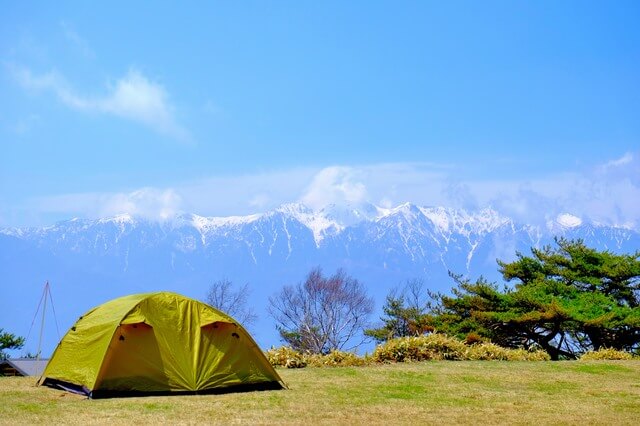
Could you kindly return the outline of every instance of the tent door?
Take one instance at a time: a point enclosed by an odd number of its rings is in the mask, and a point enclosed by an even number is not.
[[[153,327],[145,323],[138,323],[134,324],[123,324],[118,327],[113,337],[105,360],[100,382],[95,389],[123,392],[133,391],[150,392],[158,392],[167,391],[169,387],[160,351]]]

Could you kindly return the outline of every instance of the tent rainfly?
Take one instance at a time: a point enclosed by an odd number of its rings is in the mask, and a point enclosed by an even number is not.
[[[281,379],[247,331],[229,316],[203,303],[170,292],[160,292],[125,296],[102,304],[81,316],[61,340],[45,369],[38,383],[85,394],[91,398],[147,394],[199,393],[250,390],[280,389],[284,387]]]

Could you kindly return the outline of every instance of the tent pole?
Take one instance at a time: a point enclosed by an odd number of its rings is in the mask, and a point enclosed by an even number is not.
[[[37,353],[36,358],[39,362],[40,358],[43,333],[45,321],[45,316],[47,300],[47,295],[49,288],[49,284],[47,280],[45,286],[43,293],[44,300],[44,304],[42,314],[41,326],[39,338],[38,349]]]

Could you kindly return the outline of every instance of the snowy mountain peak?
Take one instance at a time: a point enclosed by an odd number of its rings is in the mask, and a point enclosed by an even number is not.
[[[460,210],[442,207],[424,207],[419,209],[425,217],[426,216],[442,234],[459,233],[466,234],[470,232],[475,232],[483,234],[494,230],[500,227],[511,223],[510,219],[501,215],[496,211],[490,208],[486,208],[473,213],[464,210]]]
[[[193,214],[190,219],[192,226],[197,229],[202,234],[206,234],[214,231],[219,228],[226,227],[237,227],[254,222],[262,217],[262,214],[256,214],[244,216],[211,217],[205,217]]]
[[[394,208],[389,209],[386,216],[392,216],[399,215],[403,216],[406,220],[411,221],[415,220],[415,219],[423,214],[420,209],[416,205],[407,202],[398,206]]]
[[[328,236],[332,236],[338,234],[348,227],[364,221],[373,221],[384,214],[383,210],[369,203],[348,204],[330,204],[316,211],[301,203],[283,204],[273,212],[268,214],[281,213],[298,221],[312,231],[317,247]]]
[[[548,221],[545,226],[520,224],[490,208],[472,211],[442,207],[423,207],[410,203],[405,203],[392,208],[381,208],[369,203],[353,203],[331,204],[315,211],[302,203],[292,203],[283,205],[268,212],[242,216],[206,217],[193,214],[180,214],[169,220],[159,222],[127,214],[94,220],[73,218],[47,227],[27,228],[0,228],[0,234],[24,239],[33,238],[44,238],[48,235],[54,235],[61,240],[90,231],[95,233],[100,239],[112,236],[117,239],[124,235],[143,233],[147,235],[167,235],[185,232],[193,237],[191,229],[199,233],[203,244],[233,235],[238,235],[237,241],[245,241],[246,235],[258,235],[262,244],[272,232],[274,240],[286,235],[289,246],[291,230],[302,227],[312,234],[317,249],[329,240],[339,240],[346,230],[354,228],[356,233],[368,230],[373,235],[384,236],[389,229],[398,230],[406,240],[413,238],[427,238],[431,241],[447,242],[458,234],[471,244],[497,230],[508,233],[524,231],[536,243],[546,235],[563,235],[589,228],[592,234],[602,229],[620,230],[622,238],[627,238],[623,230],[636,232],[633,226],[610,226],[586,221],[575,215],[564,213]],[[353,233],[348,232],[345,238],[352,238]],[[99,240],[92,238],[93,244]]]
[[[136,222],[132,215],[127,213],[122,214],[116,215],[111,217],[98,219],[97,223],[104,224],[112,223],[118,225],[133,224]],[[79,221],[77,217],[71,220],[74,221]]]
[[[321,211],[315,212],[306,205],[299,203],[284,204],[275,211],[281,213],[296,220],[301,223],[312,231],[316,245],[319,246],[322,240],[327,236],[337,234],[343,230],[344,226],[328,217]]]

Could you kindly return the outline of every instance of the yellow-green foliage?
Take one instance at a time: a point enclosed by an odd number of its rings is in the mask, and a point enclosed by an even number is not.
[[[550,361],[551,359],[550,355],[546,352],[542,350],[537,350],[513,349],[509,349],[509,356],[508,360],[513,361]]]
[[[372,355],[361,357],[353,353],[335,350],[325,355],[299,353],[289,347],[272,348],[265,353],[271,365],[290,368],[315,367],[361,366],[375,363],[402,362],[436,360],[493,360],[516,361],[547,361],[551,359],[545,351],[529,351],[522,349],[509,349],[487,342],[475,344],[468,344],[456,338],[434,333],[415,337],[403,337],[390,340],[376,347]],[[622,358],[605,358],[609,359],[624,359]]]
[[[290,368],[304,368],[307,364],[304,355],[288,347],[283,346],[279,348],[272,348],[265,352],[266,357],[273,366],[280,366]]]
[[[431,334],[413,337],[403,337],[389,340],[381,345],[377,346],[373,353],[372,358],[378,362],[399,362],[412,361],[435,360],[459,360],[461,355],[465,351],[466,347],[462,341],[439,334]]]
[[[524,349],[511,349],[502,347],[491,343],[486,342],[480,344],[469,346],[467,350],[465,360],[495,360],[518,361],[546,361],[550,360],[550,356],[544,351],[528,351]]]
[[[634,358],[632,354],[628,352],[618,350],[609,348],[604,348],[597,351],[590,351],[583,354],[580,358],[580,360],[629,360]]]
[[[341,366],[361,366],[369,364],[369,359],[367,358],[360,357],[353,353],[335,350],[325,355],[308,355],[306,358],[309,366],[318,367],[323,367],[328,366],[332,367]]]
[[[505,360],[514,361],[518,360],[527,361],[550,360],[548,354],[543,351],[530,352],[522,349],[507,349],[491,343],[483,343],[472,345],[468,345],[458,339],[441,334],[432,334],[413,337],[404,337],[390,340],[376,348],[371,358],[377,362],[396,362],[438,360]]]
[[[301,368],[307,366],[317,367],[340,366],[363,366],[370,363],[369,357],[360,357],[353,353],[335,350],[326,355],[316,354],[304,354],[296,351],[289,347],[283,347],[277,348],[272,348],[265,353],[270,363],[275,366],[280,366],[290,368]]]

